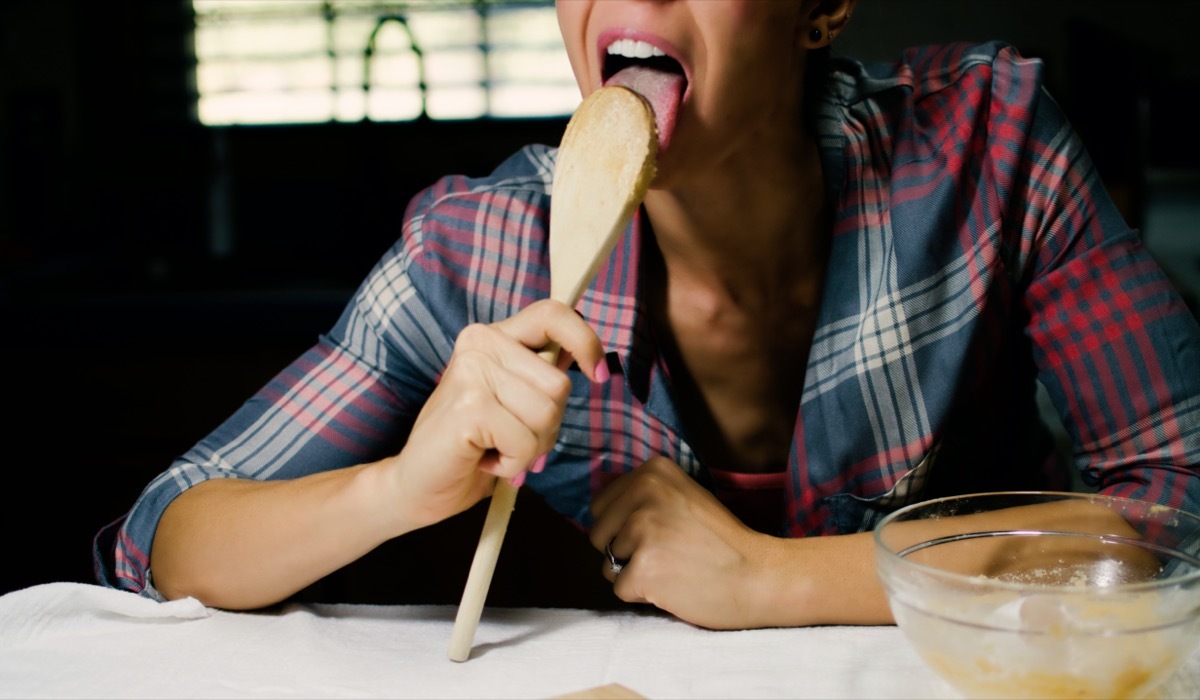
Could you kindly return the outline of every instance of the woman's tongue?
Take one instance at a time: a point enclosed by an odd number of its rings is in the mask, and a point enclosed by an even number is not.
[[[658,70],[642,65],[629,65],[605,81],[605,86],[615,85],[625,87],[641,95],[651,106],[655,115],[659,151],[665,150],[672,134],[685,86],[685,77],[677,73]]]

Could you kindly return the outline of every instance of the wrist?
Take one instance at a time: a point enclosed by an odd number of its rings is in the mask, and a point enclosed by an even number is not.
[[[755,608],[755,626],[806,626],[826,624],[892,624],[892,619],[882,587],[875,571],[873,544],[870,532],[847,535],[817,536],[806,538],[767,538],[762,545],[759,572],[753,577],[756,597],[763,604]]]
[[[808,623],[804,612],[811,607],[812,579],[804,575],[803,552],[789,539],[763,535],[755,550],[755,569],[751,576],[747,577],[748,599],[755,602],[750,611],[746,627],[753,628],[804,626]]]
[[[405,500],[405,490],[398,473],[397,457],[391,457],[378,461],[362,465],[356,480],[356,487],[361,495],[360,500],[371,527],[381,542],[394,538],[425,526]]]

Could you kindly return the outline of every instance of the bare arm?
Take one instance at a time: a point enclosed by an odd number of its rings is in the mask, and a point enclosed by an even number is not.
[[[762,593],[758,626],[800,626],[830,624],[874,625],[894,623],[882,586],[876,573],[872,532],[791,539],[770,538],[764,552],[760,582]]]
[[[439,384],[424,405],[400,454],[379,461],[290,480],[268,481],[217,479],[204,482],[179,495],[166,509],[156,531],[150,555],[154,586],[168,598],[191,595],[209,606],[237,609],[258,608],[278,601],[361,556],[387,540],[458,514],[491,494],[496,478],[515,479],[553,445],[570,390],[570,381],[561,368],[574,360],[595,380],[604,354],[597,336],[578,315],[561,303],[537,302],[509,319],[490,325],[469,325],[461,334]],[[562,346],[559,368],[547,364],[534,351],[552,341]]]
[[[601,551],[611,540],[613,555],[630,561],[617,576],[605,570],[617,596],[625,601],[651,603],[693,624],[714,629],[739,629],[830,624],[885,624],[893,620],[875,571],[871,533],[793,539],[768,536],[744,525],[705,489],[666,458],[654,458],[608,485],[592,502],[595,523],[589,539]]]
[[[693,624],[716,629],[737,629],[828,624],[890,624],[893,620],[876,568],[873,532],[791,539],[768,536],[746,527],[713,496],[668,459],[656,458],[614,481],[592,501],[596,521],[589,538],[599,551],[610,543],[615,557],[630,560],[618,575],[605,571],[618,598],[653,604]],[[1123,557],[1126,570],[1152,576],[1156,563],[1144,550],[1131,546],[1115,548],[1080,538],[1060,538],[1034,543],[1028,538],[985,537],[924,550],[912,556],[961,574],[1018,577],[1031,568],[1085,563],[1092,557]],[[961,532],[1026,528],[1101,533],[1137,538],[1137,534],[1119,515],[1102,506],[1076,502],[1056,502],[992,512],[903,523],[898,529],[907,545]]]
[[[219,479],[203,482],[180,495],[165,511],[154,538],[151,567],[156,588],[169,599],[192,596],[211,606],[234,609],[253,609],[277,602],[363,555],[386,540],[413,529],[414,524],[387,509],[385,464],[375,463],[284,481]]]
[[[880,624],[893,622],[876,569],[874,533],[866,532],[848,535],[790,540],[772,539],[763,556],[766,610],[776,609],[800,624]],[[984,576],[1022,582],[1069,584],[1079,571],[1092,570],[1099,562],[1111,573],[1113,560],[1121,561],[1120,574],[1130,580],[1149,580],[1155,576],[1160,564],[1147,550],[1131,545],[1116,545],[1091,538],[1006,536],[963,539],[915,551],[908,559],[967,576]],[[904,522],[894,525],[886,542],[895,550],[962,533],[1016,530],[1060,531],[1141,539],[1141,535],[1118,514],[1103,505],[1067,500],[966,515]],[[778,591],[778,600],[772,600],[772,591]]]

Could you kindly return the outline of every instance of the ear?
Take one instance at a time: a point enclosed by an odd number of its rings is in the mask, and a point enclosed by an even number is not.
[[[851,18],[857,0],[808,0],[805,4],[804,18],[798,32],[798,39],[804,48],[815,49],[827,46],[839,35],[843,32]]]

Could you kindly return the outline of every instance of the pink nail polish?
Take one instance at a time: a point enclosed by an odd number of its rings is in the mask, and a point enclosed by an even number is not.
[[[523,471],[517,474],[511,479],[511,483],[513,487],[518,488],[524,483],[526,476],[527,472]]]
[[[534,460],[530,467],[530,471],[534,473],[541,473],[545,467],[548,455],[544,454]]]
[[[594,373],[596,382],[603,383],[610,381],[611,373],[608,367],[606,360],[602,360],[596,367]]]

